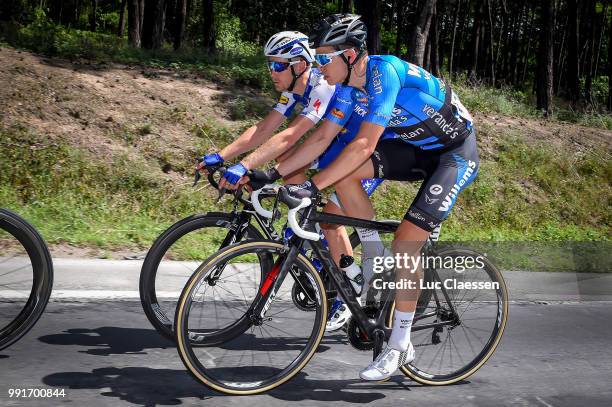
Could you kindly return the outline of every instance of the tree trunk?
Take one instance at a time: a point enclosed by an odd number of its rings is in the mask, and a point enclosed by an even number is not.
[[[342,0],[341,3],[341,8],[340,12],[343,13],[352,13],[353,7],[353,0]]]
[[[563,69],[565,61],[566,53],[566,47],[565,47],[567,32],[568,17],[566,17],[565,25],[563,27],[563,34],[560,46],[558,51],[556,60],[558,61],[557,68],[555,72],[556,78],[556,84],[553,92],[557,95],[559,92],[563,75]]]
[[[142,30],[142,36],[141,43],[143,48],[152,49],[159,49],[162,44],[165,19],[165,0],[146,0],[145,3],[144,18]]]
[[[551,114],[552,104],[553,78],[553,56],[554,16],[554,7],[553,0],[541,0],[541,22],[540,41],[538,55],[538,69],[537,92],[537,108],[543,111],[544,116],[547,117]]]
[[[472,44],[473,42],[472,60],[472,64],[469,71],[468,75],[470,79],[474,79],[477,75],[478,64],[479,58],[480,40],[482,27],[481,23],[482,9],[482,2],[475,12],[473,27]]]
[[[357,13],[361,15],[363,21],[366,25],[368,34],[367,37],[367,49],[370,54],[379,54],[381,46],[380,28],[381,14],[381,0],[375,0],[369,1],[363,0],[355,2]]]
[[[174,39],[174,43],[173,45],[175,50],[178,50],[182,44],[182,40],[184,36],[185,27],[187,12],[187,0],[178,0],[177,2],[175,26]]]
[[[612,18],[610,25],[608,28],[608,64],[607,62],[608,68],[608,79],[609,83],[608,94],[608,99],[607,104],[608,110],[612,112]]]
[[[594,101],[592,95],[592,85],[594,64],[595,40],[595,28],[597,24],[595,24],[596,18],[596,0],[589,0],[589,7],[587,17],[593,24],[590,25],[588,35],[588,43],[585,68],[586,75],[585,84],[585,98],[588,104],[593,104]]]
[[[494,87],[495,83],[495,65],[496,61],[495,57],[494,40],[494,30],[492,14],[492,6],[491,4],[492,0],[487,0],[487,4],[489,27],[489,41],[488,54],[490,61],[490,65],[491,83]]]
[[[462,0],[458,0],[454,18],[452,36],[451,47],[449,61],[449,80],[452,80],[453,66],[454,51],[455,47],[456,36],[457,26],[459,15],[461,10],[461,6]]]
[[[94,32],[96,31],[97,21],[97,7],[98,1],[96,0],[92,0],[92,12],[90,16],[90,31]]]
[[[141,35],[140,17],[141,13],[140,8],[140,0],[128,0],[128,42],[130,46],[137,48],[141,46]]]
[[[120,11],[120,15],[118,31],[118,35],[119,37],[123,37],[125,33],[125,26],[126,24],[125,15],[127,3],[127,0],[122,0],[121,2]]]
[[[214,15],[213,0],[203,0],[203,46],[213,53],[216,49],[216,37],[214,23]]]
[[[144,25],[144,16],[145,4],[145,0],[139,0],[139,18],[140,36],[141,40],[142,38],[142,32]]]
[[[526,51],[523,56],[523,60],[522,65],[523,69],[520,81],[521,84],[524,84],[528,65],[529,61],[529,57],[531,49],[532,38],[534,23],[533,25],[535,14],[535,10],[530,5],[528,8],[528,14],[530,14],[529,19],[529,30],[527,36],[528,42],[527,46]],[[518,81],[516,85],[518,88]]]
[[[409,61],[422,67],[427,44],[428,35],[436,1],[437,0],[425,0],[419,13],[418,19],[413,32],[410,46],[408,51]]]
[[[567,87],[568,97],[573,106],[578,102],[580,94],[579,85],[579,58],[578,43],[579,39],[578,30],[578,15],[577,0],[567,0],[568,14],[568,22],[567,29],[568,33],[567,46]]]
[[[430,58],[429,63],[430,67],[430,71],[433,75],[438,77],[440,76],[439,59],[439,42],[438,19],[438,13],[436,8],[434,5],[434,13],[432,19],[429,36],[430,36]]]
[[[398,1],[396,7],[397,5],[397,28],[395,48],[395,55],[401,58],[401,48],[402,42],[404,35],[405,26],[404,21],[404,5],[402,1]]]
[[[602,43],[603,43],[603,39],[605,31],[605,25],[607,18],[608,5],[607,2],[604,6],[600,25],[598,23],[599,29],[599,37],[595,59],[594,77],[597,77],[599,64],[600,60]],[[610,64],[612,61],[608,61]]]

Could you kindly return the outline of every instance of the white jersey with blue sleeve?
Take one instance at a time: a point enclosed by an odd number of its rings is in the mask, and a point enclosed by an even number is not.
[[[290,117],[297,105],[301,105],[303,108],[300,114],[306,117],[316,124],[322,119],[325,114],[336,91],[336,86],[329,85],[325,80],[322,73],[317,68],[312,68],[310,71],[307,85],[303,95],[298,94],[286,91],[282,93],[273,109],[284,115],[286,117]]]

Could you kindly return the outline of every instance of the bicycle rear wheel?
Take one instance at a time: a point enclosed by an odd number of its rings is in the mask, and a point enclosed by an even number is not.
[[[319,274],[308,259],[302,254],[298,255],[275,297],[267,299],[264,315],[256,315],[252,312],[255,299],[260,300],[278,274],[286,255],[284,245],[271,241],[249,241],[230,246],[217,253],[193,274],[184,289],[178,303],[175,318],[177,348],[183,362],[192,375],[200,382],[218,391],[229,394],[258,394],[274,388],[290,379],[302,369],[314,354],[325,332],[327,305],[324,286]],[[304,311],[294,305],[291,294],[296,269],[311,283],[317,304],[312,311]],[[239,268],[244,278],[236,286],[219,291],[209,284],[209,276],[213,275],[220,264],[227,268]],[[191,338],[199,334],[208,332],[219,333],[219,324],[226,327],[214,346],[198,347]],[[254,255],[263,253],[272,258],[275,265],[269,270],[262,269],[260,263],[253,263]],[[264,284],[259,284],[259,275],[264,275]]]
[[[148,319],[158,332],[170,340],[174,340],[173,324],[176,305],[180,292],[191,275],[202,262],[221,248],[238,241],[249,239],[263,239],[262,233],[250,223],[241,231],[233,230],[231,225],[233,214],[212,212],[203,214],[190,216],[175,223],[157,238],[147,254],[141,270],[139,288],[141,303]],[[227,240],[229,233],[234,235]],[[261,258],[262,262],[266,260]]]
[[[53,270],[51,257],[45,242],[37,231],[22,218],[12,212],[5,209],[0,209],[0,349],[4,349],[15,342],[28,332],[41,316],[48,302],[52,290]]]
[[[475,373],[492,355],[501,341],[508,317],[508,291],[501,273],[487,258],[474,251],[466,249],[450,249],[435,254],[436,258],[444,259],[444,263],[452,266],[436,267],[432,282],[437,282],[442,286],[429,289],[430,293],[421,293],[421,298],[429,298],[429,303],[423,308],[423,313],[413,325],[411,335],[411,340],[415,348],[415,361],[400,368],[405,375],[422,384],[435,385],[447,385],[463,380]],[[456,265],[466,264],[464,259],[477,259],[475,266],[459,272]],[[468,282],[475,288],[467,288]]]

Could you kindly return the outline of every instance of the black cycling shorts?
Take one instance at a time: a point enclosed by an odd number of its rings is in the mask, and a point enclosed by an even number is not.
[[[447,218],[460,192],[476,178],[478,170],[479,161],[476,143],[476,135],[474,130],[468,137],[457,145],[442,150],[432,151],[424,151],[399,139],[386,139],[379,141],[373,154],[370,158],[373,162],[375,178],[403,181],[413,181],[424,180],[414,200],[403,218],[430,232]]]

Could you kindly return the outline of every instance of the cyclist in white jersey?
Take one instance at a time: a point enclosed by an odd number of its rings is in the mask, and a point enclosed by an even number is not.
[[[295,31],[284,31],[273,35],[268,41],[264,49],[264,53],[268,59],[268,65],[272,81],[276,90],[282,92],[277,102],[265,118],[245,131],[234,141],[219,151],[203,156],[203,162],[198,165],[197,169],[202,170],[207,165],[223,164],[251,150],[255,150],[239,163],[228,168],[221,183],[221,187],[235,188],[238,180],[249,170],[274,159],[282,161],[282,155],[292,148],[298,140],[318,123],[324,115],[331,99],[334,95],[336,87],[328,84],[317,69],[312,68],[314,53],[308,45],[308,38],[305,34]],[[290,122],[286,129],[274,134],[281,125],[293,112],[298,105],[303,107],[302,112]],[[306,179],[297,172],[297,178],[291,174],[285,178],[286,182]]]

